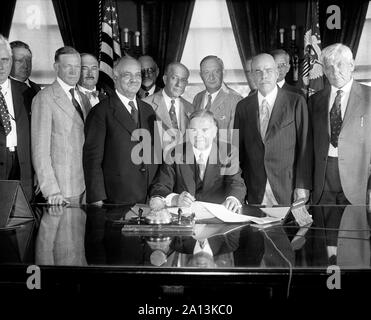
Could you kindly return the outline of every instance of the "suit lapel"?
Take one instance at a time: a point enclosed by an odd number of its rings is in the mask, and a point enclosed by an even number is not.
[[[329,123],[329,116],[328,107],[330,96],[330,87],[326,87],[324,90],[323,94],[320,95],[317,104],[320,108],[316,107],[314,108],[318,108],[318,112],[314,114],[318,114],[318,118],[314,118],[314,126],[318,128],[318,136],[321,137],[321,144],[324,148],[328,148],[330,142]],[[328,150],[324,150],[324,152],[328,152]],[[327,137],[324,140],[323,137]]]
[[[62,88],[58,82],[57,79],[52,85],[55,103],[75,122],[76,122],[83,127],[84,123],[81,118],[77,113],[76,115],[77,112],[71,101],[67,95],[67,94]]]
[[[223,88],[224,87],[222,87],[217,95],[215,99],[212,103],[211,108],[211,110],[214,114],[219,112],[218,111],[223,107],[223,102],[226,94]]]
[[[351,121],[352,118],[360,118],[364,115],[366,111],[363,107],[368,105],[365,101],[362,101],[362,96],[360,93],[360,86],[354,81],[353,81],[346,110],[345,113],[342,125],[342,128],[346,127]]]
[[[203,182],[204,185],[212,185],[215,178],[216,177],[220,175],[219,163],[218,158],[218,150],[217,145],[214,140],[213,144],[208,160],[208,161],[205,172]]]
[[[180,116],[179,114],[180,120],[180,129],[183,135],[186,131],[186,130],[188,123],[189,119],[187,114],[186,111],[187,111],[185,106],[184,104],[184,100],[181,98],[179,98],[179,108]]]
[[[268,126],[264,140],[265,142],[270,136],[274,135],[277,130],[280,126],[282,121],[282,119],[284,119],[287,112],[287,109],[285,105],[285,100],[283,91],[279,87],[277,94],[277,95],[272,111],[272,113],[269,120]]]
[[[115,92],[114,96],[111,97],[112,101],[111,107],[113,110],[113,116],[125,130],[127,130],[130,134],[137,128],[128,111]],[[139,103],[138,106],[139,108]]]
[[[183,181],[186,188],[191,195],[195,196],[196,192],[195,173],[195,160],[192,146],[189,142],[184,144],[183,155],[183,163],[179,165],[179,169],[181,173],[181,177],[183,178]],[[190,163],[189,159],[188,160],[187,156],[190,157],[191,154],[193,158],[193,163]]]
[[[23,95],[19,92],[17,87],[15,83],[12,81],[17,81],[15,80],[11,80],[10,78],[9,82],[10,81],[12,95],[13,105],[14,110],[15,118],[17,121],[23,114],[24,110],[21,106],[23,105],[23,100],[22,102]]]
[[[167,128],[171,128],[172,126],[171,121],[167,107],[165,103],[165,100],[162,95],[162,91],[158,93],[154,94],[153,102],[155,106],[154,109],[158,118],[164,123]]]

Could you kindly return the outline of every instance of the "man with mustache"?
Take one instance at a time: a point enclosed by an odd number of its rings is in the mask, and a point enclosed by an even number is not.
[[[159,74],[159,69],[157,64],[151,56],[145,55],[138,58],[139,62],[141,63],[142,81],[141,86],[138,92],[138,97],[142,99],[152,95],[157,92],[162,88],[156,85],[156,81]]]
[[[78,86],[79,90],[87,97],[90,103],[91,107],[93,107],[97,104],[102,100],[108,96],[103,89],[98,90],[96,85],[99,79],[99,66],[98,61],[94,55],[87,53],[83,53],[79,56],[81,56],[81,72],[79,81]]]

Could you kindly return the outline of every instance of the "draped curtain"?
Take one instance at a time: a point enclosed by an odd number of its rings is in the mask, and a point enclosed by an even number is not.
[[[249,0],[244,1],[238,0],[226,0],[227,5],[231,21],[232,27],[241,59],[243,67],[246,68],[246,60],[252,56],[262,52],[268,52],[277,47],[277,41],[279,17],[279,2],[270,0],[263,1]]]
[[[160,74],[163,74],[166,65],[175,61],[180,61],[183,51],[193,11],[195,0],[183,0],[179,1],[163,0],[154,1],[148,0],[144,0],[139,5],[139,17],[142,40],[142,45],[144,54],[152,56],[158,64],[160,70]],[[159,84],[163,79],[158,79]]]
[[[64,44],[74,47],[77,51],[82,52],[90,53],[98,56],[99,52],[99,28],[98,24],[99,6],[99,0],[79,1],[52,0],[61,34]]]
[[[320,26],[322,43],[322,47],[324,47],[334,43],[342,43],[350,47],[355,58],[357,52],[369,4],[369,0],[360,0],[356,1],[342,0],[319,0],[319,12]],[[331,15],[326,13],[327,8],[331,5],[335,5],[339,6],[341,15],[341,29],[328,29],[326,26],[327,18]]]
[[[0,34],[7,38],[9,37],[10,29],[16,3],[16,0],[10,0],[6,1],[2,1],[1,5],[0,16]]]

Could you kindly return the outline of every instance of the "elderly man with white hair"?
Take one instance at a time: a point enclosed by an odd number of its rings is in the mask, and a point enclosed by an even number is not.
[[[313,95],[308,102],[311,109],[314,141],[314,187],[312,200],[314,204],[366,204],[366,195],[367,181],[370,175],[371,165],[371,88],[360,84],[353,79],[355,64],[350,48],[342,44],[338,43],[324,48],[321,55],[321,61],[324,72],[329,81],[330,85]]]

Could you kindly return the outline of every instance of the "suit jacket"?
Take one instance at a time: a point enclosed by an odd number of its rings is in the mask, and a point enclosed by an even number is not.
[[[247,188],[247,201],[252,204],[261,204],[264,196],[266,184],[268,178],[274,195],[279,204],[291,204],[294,188],[312,189],[312,150],[311,131],[306,103],[303,97],[278,88],[277,97],[272,111],[264,141],[261,137],[260,130],[258,95],[248,96],[237,104],[234,128],[239,130],[239,149],[240,163],[243,175]]]
[[[169,143],[174,142],[175,135],[170,135],[165,132],[172,128],[170,116],[161,90],[154,94],[143,99],[143,101],[151,105],[156,114],[157,120],[157,129],[160,134],[163,133],[161,141],[162,145],[162,148],[165,148]],[[189,118],[190,114],[194,111],[193,105],[181,97],[179,99],[180,120],[178,124],[179,129],[181,133],[181,138],[185,133],[189,123]],[[180,142],[179,138],[175,143]],[[162,126],[159,125],[161,121]]]
[[[241,177],[241,171],[238,164],[237,156],[234,152],[229,154],[225,152],[218,152],[221,150],[228,150],[224,147],[218,147],[216,143],[213,144],[206,168],[203,181],[199,189],[197,182],[198,172],[191,143],[185,143],[179,148],[175,148],[176,155],[174,158],[177,160],[172,164],[163,163],[160,168],[151,188],[150,195],[152,196],[156,195],[165,197],[173,192],[179,193],[186,191],[193,195],[199,201],[203,201],[217,203],[223,203],[228,196],[235,196],[242,204],[245,195],[246,189],[243,181]]]
[[[302,96],[304,96],[304,92],[301,90],[292,85],[291,85],[286,82],[285,82],[283,86],[282,85],[282,89],[287,90],[294,93],[298,94]]]
[[[82,163],[82,149],[84,141],[84,123],[72,103],[69,96],[65,93],[56,79],[52,84],[39,92],[35,97],[32,104],[31,128],[32,146],[32,157],[33,163],[43,196],[46,198],[50,195],[61,192],[64,197],[71,197],[78,196],[85,191],[85,187]],[[83,95],[79,93],[81,106],[85,119],[89,110],[89,104],[87,98]]]
[[[17,131],[17,152],[20,168],[20,175],[21,183],[29,200],[31,200],[33,193],[33,174],[31,162],[30,130],[30,115],[32,99],[33,95],[30,89],[25,84],[9,78],[11,88]],[[7,180],[6,171],[6,137],[3,126],[0,120],[0,180]]]
[[[210,110],[214,115],[218,123],[219,129],[233,129],[233,121],[234,121],[236,105],[242,98],[238,93],[223,84],[220,91],[216,97],[212,102]],[[196,110],[202,109],[203,105],[203,101],[205,94],[206,90],[203,90],[196,95],[193,101],[193,104]]]
[[[132,136],[133,132],[137,128],[129,113],[119,98],[116,93],[99,103],[92,109],[86,121],[85,130],[86,139],[83,150],[83,161],[88,203],[103,200],[113,203],[145,203],[149,186],[157,170],[158,158],[155,159],[154,137],[155,123],[156,116],[151,106],[137,99],[141,128],[145,130],[143,138]],[[131,157],[142,149],[146,163],[134,163]]]
[[[41,88],[38,84],[34,82],[29,79],[29,81],[30,87],[33,92],[34,96],[35,95],[41,90]]]
[[[349,201],[353,205],[366,203],[366,195],[367,181],[371,171],[371,110],[370,106],[371,102],[371,88],[360,84],[354,81],[351,90],[343,121],[338,143],[338,159],[340,178],[343,191],[346,197]],[[328,107],[331,87],[327,86],[322,90],[311,96],[309,100],[309,107],[311,111],[312,117],[314,148],[314,180],[313,201],[314,205],[318,203],[323,192],[330,139],[329,130],[329,111]]]
[[[144,99],[149,97],[150,96],[146,97],[145,94],[146,91],[141,87],[138,92],[137,95],[138,98],[140,99]],[[162,88],[156,85],[155,86],[154,94],[160,91],[161,91]]]

